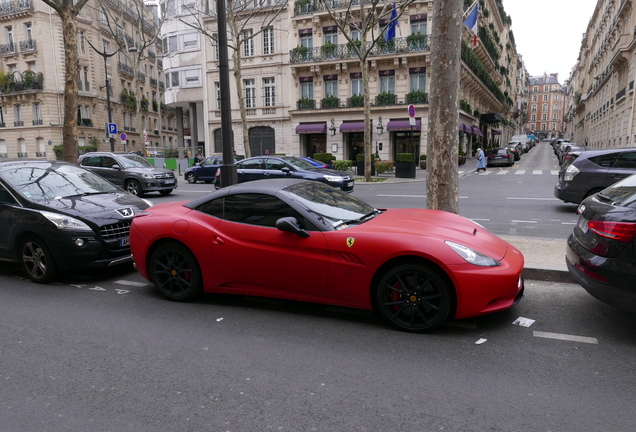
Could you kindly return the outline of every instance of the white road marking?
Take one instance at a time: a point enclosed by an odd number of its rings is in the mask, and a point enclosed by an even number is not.
[[[550,198],[530,197],[506,197],[506,199],[511,200],[533,200],[542,201],[546,200],[551,201],[559,201],[559,199],[557,198]]]
[[[476,221],[480,222],[482,221],[486,221],[488,222],[492,220],[490,219],[484,219],[468,218],[472,221]]]
[[[376,196],[381,197],[396,197],[415,198],[424,198],[427,196],[425,195],[404,195],[386,194],[379,194]]]
[[[117,284],[131,286],[142,287],[146,286],[147,283],[131,281],[123,280],[118,280],[118,281],[113,282]]]
[[[550,171],[551,175],[557,175],[559,174],[559,170],[552,170]]]
[[[596,338],[579,336],[548,332],[534,331],[533,334],[535,337],[553,339],[567,341],[579,342],[593,344],[598,344],[598,339]]]
[[[515,173],[515,175],[520,175],[525,174],[525,170],[517,170]]]
[[[511,223],[531,223],[535,224],[538,222],[535,220],[531,221],[519,220],[511,220]]]
[[[566,225],[575,225],[578,223],[576,222],[561,222],[561,224]]]
[[[543,173],[543,171],[541,170],[533,170],[532,173],[534,175],[542,175]]]
[[[503,175],[508,174],[509,171],[507,170],[502,170],[499,172],[497,172],[497,175]]]

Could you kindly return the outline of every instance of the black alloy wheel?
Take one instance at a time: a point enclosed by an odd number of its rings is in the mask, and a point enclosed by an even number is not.
[[[53,260],[52,255],[44,242],[36,236],[30,236],[23,241],[20,249],[21,253],[21,259],[22,267],[30,280],[37,283],[48,283],[56,278],[58,272]]]
[[[394,326],[402,330],[410,332],[424,332],[435,328],[443,324],[449,316],[453,299],[449,282],[434,269],[428,266],[419,264],[404,264],[390,269],[381,279],[376,292],[376,302],[378,310],[384,319]]]
[[[188,183],[192,184],[197,182],[197,180],[196,175],[192,172],[186,174],[185,179]]]
[[[143,193],[142,188],[141,189],[141,185],[137,180],[131,179],[133,180],[128,180],[125,185],[125,189],[130,193],[136,196],[142,197]]]
[[[165,189],[167,190],[161,190],[160,193],[162,196],[167,196],[171,194],[173,190],[174,189]]]
[[[172,242],[160,245],[152,254],[149,261],[149,274],[153,283],[166,298],[173,301],[186,301],[191,300],[198,296],[202,291],[202,277],[199,265],[194,255],[185,246]]]

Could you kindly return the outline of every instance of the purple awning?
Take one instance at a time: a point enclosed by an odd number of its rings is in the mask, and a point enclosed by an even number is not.
[[[301,124],[296,127],[296,134],[327,134],[327,125],[325,121],[321,123],[315,123]]]
[[[471,133],[472,132],[472,128],[469,126],[465,124],[460,122],[458,127],[459,131]]]
[[[502,134],[502,130],[500,129],[492,129],[491,133],[493,134],[491,135],[500,135]]]
[[[364,132],[364,128],[365,126],[364,121],[359,121],[361,122],[346,122],[341,124],[340,127],[340,132],[342,133],[359,132]]]
[[[483,137],[484,135],[478,126],[472,126],[472,133],[479,136]]]
[[[387,131],[410,131],[411,129],[409,120],[390,120],[387,125]],[[413,127],[413,130],[421,131],[421,120],[418,119]]]

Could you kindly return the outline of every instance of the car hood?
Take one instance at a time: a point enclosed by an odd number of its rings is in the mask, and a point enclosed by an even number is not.
[[[384,213],[361,225],[362,229],[372,230],[389,235],[422,236],[438,238],[442,241],[449,240],[477,250],[499,260],[503,259],[511,246],[509,243],[491,233],[476,223],[453,213],[435,210],[415,209],[388,209]]]
[[[130,194],[121,192],[67,197],[56,199],[46,202],[40,202],[34,203],[34,208],[61,213],[90,223],[91,222],[98,225],[113,223],[123,220],[130,219],[137,213],[149,207],[148,203],[142,199]]]
[[[136,168],[130,167],[132,168],[126,168],[125,171],[143,174],[161,174],[172,173],[172,171],[168,169],[159,167],[149,167],[145,168],[135,167]]]
[[[319,174],[323,175],[327,175],[338,176],[348,178],[346,177],[351,177],[350,174],[344,171],[334,170],[336,169],[318,168],[318,167],[314,169],[308,169],[305,171],[310,171]]]

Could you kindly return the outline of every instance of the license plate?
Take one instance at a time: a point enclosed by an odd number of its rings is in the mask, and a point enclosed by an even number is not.
[[[130,238],[128,237],[123,238],[119,239],[119,246],[123,247],[124,246],[129,246],[130,244]]]
[[[585,234],[589,233],[588,232],[588,220],[581,216],[577,224],[579,228]]]
[[[169,180],[164,180],[164,182],[162,183],[167,184],[174,184],[175,182],[175,180],[173,179],[167,179]]]
[[[346,182],[346,187],[352,187],[354,184],[354,182],[352,181],[347,183]]]

